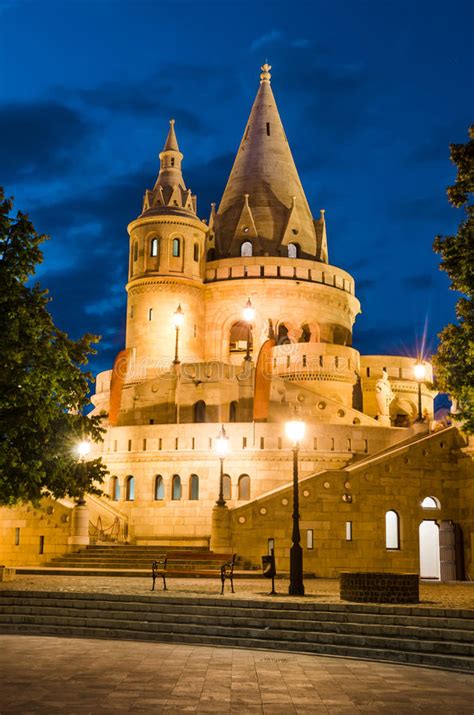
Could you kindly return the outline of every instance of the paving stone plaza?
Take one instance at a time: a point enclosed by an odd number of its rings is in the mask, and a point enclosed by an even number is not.
[[[11,713],[55,713],[82,714],[139,712],[146,713],[265,713],[287,715],[294,713],[405,713],[449,713],[453,715],[471,715],[474,711],[474,675],[424,667],[297,653],[200,645],[25,635],[1,634],[0,639],[0,712],[4,715]],[[23,592],[46,591],[124,595],[149,595],[151,578],[135,578],[44,576],[22,575],[13,582],[0,584],[0,591],[14,590]],[[465,615],[474,610],[474,584],[420,584],[421,609],[456,609]],[[220,583],[207,579],[170,579],[168,594],[195,599],[218,595]],[[338,580],[306,579],[306,596],[292,598],[293,603],[304,602],[339,603]],[[257,579],[236,579],[236,596],[226,593],[222,599],[261,600],[268,597],[268,582]],[[276,581],[277,599],[287,600],[288,581],[281,579]],[[152,596],[159,601],[164,595],[158,589]]]

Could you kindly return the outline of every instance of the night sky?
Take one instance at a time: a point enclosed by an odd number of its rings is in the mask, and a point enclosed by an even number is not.
[[[126,225],[140,213],[144,189],[153,187],[169,119],[175,117],[186,183],[198,197],[198,216],[208,219],[211,200],[219,202],[259,84],[260,66],[267,57],[272,67],[272,86],[302,182],[314,216],[326,208],[330,262],[354,274],[363,312],[356,321],[353,344],[363,353],[416,354],[426,328],[426,350],[435,349],[437,332],[454,317],[455,298],[432,250],[434,235],[454,232],[463,214],[449,206],[445,193],[456,172],[449,160],[449,143],[466,142],[474,87],[471,43],[474,12],[472,0],[334,0],[322,2],[160,1],[0,0],[0,183],[15,200],[15,207],[28,212],[38,231],[51,235],[38,276],[53,298],[50,308],[57,324],[75,338],[87,330],[102,335],[98,354],[92,361],[93,370],[108,369],[124,340],[128,239]]]

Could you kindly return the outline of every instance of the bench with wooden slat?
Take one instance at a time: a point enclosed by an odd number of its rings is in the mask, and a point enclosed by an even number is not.
[[[152,563],[152,575],[153,583],[151,591],[155,590],[155,583],[158,576],[163,578],[163,590],[167,590],[166,579],[166,575],[172,575],[177,577],[184,576],[195,573],[196,577],[203,576],[211,576],[215,574],[220,575],[221,583],[221,594],[224,593],[225,580],[229,579],[231,587],[231,592],[235,594],[233,583],[234,570],[237,554],[207,554],[207,559],[198,559],[196,562],[189,564],[189,559],[180,564],[180,559],[172,558],[167,554],[159,554],[156,559]],[[198,561],[204,562],[204,568]],[[168,568],[172,563],[175,567]]]

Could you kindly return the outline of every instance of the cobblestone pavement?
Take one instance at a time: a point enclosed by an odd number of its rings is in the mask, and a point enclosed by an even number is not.
[[[151,587],[151,578],[62,576],[32,575],[18,575],[14,581],[0,583],[0,589],[9,590],[56,590],[62,592],[86,592],[122,594],[148,594]],[[420,583],[420,607],[435,608],[474,609],[474,582],[454,584]],[[340,603],[339,592],[339,581],[335,579],[306,579],[305,584],[306,595],[302,597],[288,597],[288,580],[282,579],[276,581],[277,598],[286,598],[292,602],[301,601],[332,603]],[[204,596],[217,596],[220,592],[220,580],[187,578],[183,579],[168,578],[168,595],[191,597]],[[236,593],[234,598],[267,599],[270,588],[270,581],[262,579],[236,579],[234,583]],[[157,589],[154,593],[158,599],[163,593],[157,581]],[[231,597],[229,585],[225,584],[225,597]]]
[[[102,715],[114,713],[212,713],[216,715],[231,713],[262,713],[266,715],[319,714],[338,715],[360,713],[407,715],[418,713],[452,715],[472,715],[474,711],[474,675],[440,671],[431,669],[340,658],[202,646],[29,636],[0,635],[0,715],[37,713],[48,715],[55,713]]]

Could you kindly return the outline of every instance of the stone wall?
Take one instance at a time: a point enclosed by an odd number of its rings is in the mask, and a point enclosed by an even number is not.
[[[343,600],[355,602],[386,603],[419,603],[419,574],[403,574],[368,572],[356,572],[352,573],[340,572],[340,596]]]

